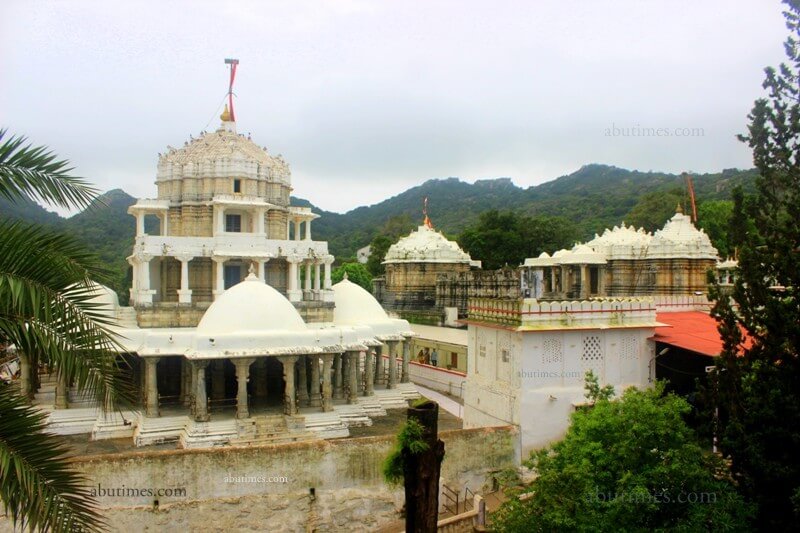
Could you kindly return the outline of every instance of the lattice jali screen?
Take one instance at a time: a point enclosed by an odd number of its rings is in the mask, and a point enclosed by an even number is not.
[[[563,360],[563,346],[560,338],[546,338],[543,343],[542,360],[543,364],[561,363]]]
[[[592,335],[583,336],[583,350],[581,358],[581,365],[583,373],[592,370],[595,375],[602,379],[604,367],[604,356],[600,336]]]
[[[638,359],[638,350],[637,341],[636,337],[631,336],[627,336],[622,338],[620,346],[620,361],[633,361]]]

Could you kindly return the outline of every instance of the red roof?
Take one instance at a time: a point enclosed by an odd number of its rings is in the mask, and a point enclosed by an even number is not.
[[[723,343],[717,328],[717,321],[708,314],[700,311],[689,311],[685,312],[665,312],[657,313],[657,321],[669,325],[656,328],[656,333],[653,339],[660,342],[708,356],[716,356],[720,354],[723,347]]]

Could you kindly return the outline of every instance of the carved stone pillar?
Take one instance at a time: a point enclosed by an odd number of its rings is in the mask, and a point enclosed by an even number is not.
[[[342,354],[337,353],[334,356],[333,362],[334,366],[334,382],[333,397],[336,399],[343,399],[343,379],[342,366],[343,368]]]
[[[411,350],[411,342],[410,338],[406,338],[406,340],[402,344],[402,362],[401,383],[410,383],[409,367],[409,363]]]
[[[295,415],[297,412],[297,408],[295,394],[295,371],[294,367],[297,360],[297,356],[278,356],[283,366],[283,370],[285,386],[284,393],[284,411],[286,415]]]
[[[331,379],[333,358],[334,354],[322,354],[322,412],[328,412],[333,411],[332,390],[332,386]]]
[[[224,283],[224,265],[227,260],[227,257],[216,256],[212,256],[212,260],[215,265],[215,281],[213,290],[213,294],[215,299],[225,291]]]
[[[309,398],[308,389],[307,369],[308,363],[308,357],[302,354],[298,359],[297,364],[298,386],[297,395],[298,403],[301,405],[308,405]]]
[[[33,397],[32,384],[32,380],[30,359],[25,353],[18,351],[18,355],[20,371],[19,382],[20,394],[25,398],[29,400]]]
[[[241,419],[249,417],[248,394],[247,387],[250,365],[256,360],[253,358],[241,358],[233,360],[236,369],[237,387],[237,412],[236,416]]]
[[[347,369],[348,370],[347,375],[349,385],[347,391],[347,404],[353,404],[357,402],[358,390],[358,375],[360,352],[356,351],[348,351],[346,355],[348,360]]]
[[[320,380],[320,361],[318,355],[310,355],[311,367],[310,385],[309,404],[311,406],[317,407],[321,405]]]
[[[397,386],[397,371],[396,350],[398,342],[396,341],[387,341],[388,361],[388,376],[387,389],[395,389]]]
[[[384,368],[383,351],[383,345],[375,347],[375,375],[374,384],[378,385],[385,384]]]
[[[157,382],[157,364],[161,358],[146,357],[144,360],[146,366],[145,373],[145,413],[146,417],[159,417],[159,402]]]
[[[365,352],[365,381],[364,396],[370,396],[374,395],[374,366],[375,354],[373,350],[369,349]]]
[[[192,292],[189,288],[189,262],[194,258],[191,256],[175,256],[181,262],[181,282],[180,289],[177,291],[179,303],[191,303]]]
[[[190,407],[192,403],[192,399],[196,391],[196,384],[195,386],[196,374],[190,360],[183,358],[182,361],[182,368],[185,372],[184,381],[184,386],[183,403],[186,407]]]
[[[289,265],[287,289],[287,298],[293,302],[301,301],[303,292],[298,289],[298,265],[300,261],[300,258],[295,256],[290,256],[285,259]]]
[[[193,374],[195,404],[194,415],[195,421],[201,422],[205,422],[210,419],[208,411],[207,395],[206,390],[206,369],[210,362],[209,360],[197,360],[192,362]]]
[[[57,377],[57,381],[55,391],[55,403],[54,405],[55,409],[68,409],[68,394],[69,384],[66,376],[60,368]]]

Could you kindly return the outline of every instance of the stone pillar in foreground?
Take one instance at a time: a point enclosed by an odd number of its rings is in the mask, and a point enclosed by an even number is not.
[[[423,428],[422,440],[428,445],[426,450],[416,454],[404,447],[401,451],[404,479],[406,514],[405,531],[411,533],[437,532],[439,483],[441,465],[444,455],[444,442],[438,439],[438,403],[427,401],[415,407],[407,408],[407,420],[416,420]]]

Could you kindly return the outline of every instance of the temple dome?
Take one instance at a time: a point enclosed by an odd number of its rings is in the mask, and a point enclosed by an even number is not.
[[[423,224],[418,229],[391,246],[387,252],[383,263],[425,262],[436,263],[471,263],[471,257],[460,248],[457,243],[449,240],[439,232]]]
[[[250,331],[265,331],[269,330],[298,331],[306,330],[306,324],[292,303],[276,290],[259,279],[251,273],[245,280],[222,293],[206,311],[197,327],[197,335],[202,337]]]
[[[333,321],[335,325],[358,325],[373,322],[385,321],[389,320],[387,313],[373,295],[360,286],[350,281],[346,278],[331,287],[334,293],[334,317]]]
[[[719,254],[712,244],[707,234],[702,230],[698,230],[692,222],[690,217],[678,211],[664,226],[653,235],[647,254],[648,258],[670,258],[677,257],[693,259],[710,259],[717,260]]]
[[[92,311],[111,318],[115,318],[118,308],[120,307],[117,293],[111,289],[101,284],[91,281],[90,286],[93,294],[92,298],[86,302],[90,304],[98,307]]]
[[[167,153],[159,154],[157,181],[188,178],[228,178],[232,176],[253,179],[260,179],[289,185],[291,180],[289,166],[280,155],[274,157],[268,153],[266,148],[259,146],[248,137],[237,133],[234,122],[224,121],[218,131],[202,133],[200,137],[193,138],[182,147],[178,148],[168,147]]]
[[[601,236],[596,236],[586,244],[597,252],[604,255],[606,259],[610,260],[617,259],[643,259],[652,238],[651,234],[646,232],[641,228],[637,229],[632,226],[626,226],[624,223],[620,226],[616,226],[612,229],[606,229]]]

